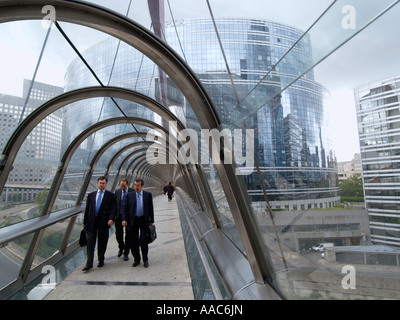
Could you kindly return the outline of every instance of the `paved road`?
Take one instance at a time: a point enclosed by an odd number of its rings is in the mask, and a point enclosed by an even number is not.
[[[7,251],[7,249],[3,248],[1,249],[0,250],[0,288],[2,288],[11,282],[16,279],[19,273],[21,264],[21,261],[18,260]]]

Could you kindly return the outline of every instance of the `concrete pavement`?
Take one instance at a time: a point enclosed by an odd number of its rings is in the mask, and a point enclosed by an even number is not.
[[[169,203],[165,195],[154,196],[155,220],[158,238],[149,247],[149,267],[144,269],[143,262],[137,267],[132,267],[133,259],[131,253],[128,261],[122,260],[123,256],[117,257],[118,247],[114,233],[109,239],[104,267],[98,269],[96,260],[93,268],[87,273],[82,272],[85,262],[73,272],[52,291],[46,296],[45,300],[125,300],[194,300],[192,285],[188,266],[178,211],[175,198]],[[95,252],[95,260],[98,253]]]

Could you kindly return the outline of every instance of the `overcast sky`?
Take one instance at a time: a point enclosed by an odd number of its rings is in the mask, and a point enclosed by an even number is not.
[[[331,93],[331,100],[329,101],[335,149],[338,161],[347,161],[352,159],[352,154],[359,151],[359,146],[356,113],[353,88],[400,74],[400,43],[399,39],[400,31],[400,4],[397,5],[347,43],[315,68],[316,80],[323,84]]]
[[[316,80],[326,87],[332,95],[326,106],[329,107],[334,147],[338,161],[347,161],[352,159],[354,153],[359,152],[359,146],[353,89],[358,86],[400,74],[400,41],[398,41],[400,33],[400,4],[396,6],[318,65],[315,69]],[[2,76],[0,78],[0,93],[21,95],[22,78],[31,79],[46,32],[39,23],[24,22],[0,25],[0,68]],[[215,17],[244,17],[270,20],[290,25],[306,31],[310,26],[333,1],[330,0],[253,0],[209,0]],[[56,30],[52,30],[49,41],[59,52],[46,52],[43,58],[43,62],[36,80],[63,86],[66,67],[75,55]],[[167,21],[171,19],[169,4],[176,19],[210,16],[206,1],[172,0],[165,0],[165,13]],[[96,31],[74,32],[73,27],[64,23],[63,27],[81,51],[105,37]],[[129,17],[149,28],[148,17],[147,0],[133,0]],[[114,10],[125,14],[130,0],[113,1],[103,0],[98,2],[102,5],[109,6]],[[17,34],[19,41],[14,40]]]

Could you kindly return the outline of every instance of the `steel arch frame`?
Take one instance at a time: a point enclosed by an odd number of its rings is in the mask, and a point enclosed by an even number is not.
[[[153,34],[138,24],[121,15],[90,4],[72,1],[50,0],[18,1],[7,0],[0,3],[0,23],[18,20],[27,20],[42,19],[41,8],[45,5],[52,5],[57,9],[57,20],[87,26],[108,33],[136,48],[156,63],[159,67],[165,71],[176,84],[191,105],[202,128],[207,129],[219,128],[221,124],[220,120],[212,101],[193,71],[187,65],[170,47]],[[215,164],[223,189],[241,238],[252,271],[256,282],[260,284],[267,282],[271,284],[275,281],[275,276],[270,255],[266,250],[256,219],[253,215],[249,200],[245,193],[246,188],[243,180],[236,176],[235,166],[231,164]]]
[[[71,91],[58,96],[48,101],[36,109],[24,119],[24,120],[16,129],[8,141],[3,151],[3,158],[0,163],[0,195],[5,184],[13,163],[22,144],[33,129],[45,118],[57,110],[71,103],[87,99],[101,97],[111,97],[124,99],[141,104],[167,120],[176,121],[180,129],[184,128],[183,124],[166,108],[153,99],[138,92],[123,88],[115,87],[89,87]]]

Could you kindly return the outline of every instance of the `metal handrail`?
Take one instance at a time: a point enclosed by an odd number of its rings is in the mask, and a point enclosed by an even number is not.
[[[34,232],[39,231],[47,227],[56,223],[64,220],[83,212],[85,206],[78,206],[76,207],[64,209],[54,212],[47,216],[41,216],[37,217],[14,224],[0,229],[0,246],[18,238]]]
[[[213,295],[216,300],[224,300],[224,299],[210,265],[203,251],[199,240],[194,227],[192,219],[186,213],[191,211],[188,209],[188,205],[183,197],[178,196],[180,201],[184,204],[186,208],[185,217],[191,232],[195,244],[201,260],[203,266]]]

